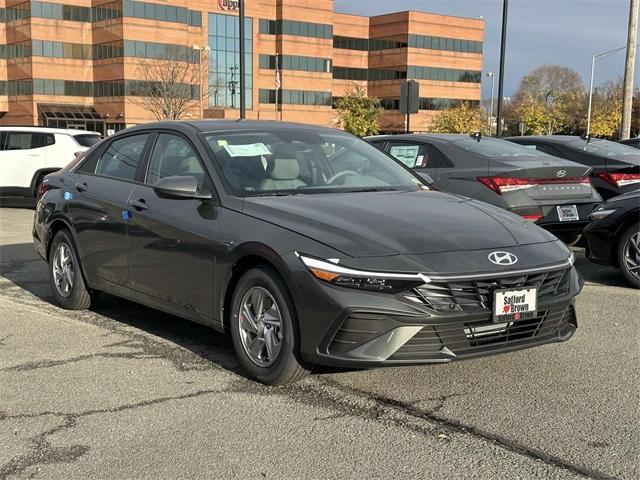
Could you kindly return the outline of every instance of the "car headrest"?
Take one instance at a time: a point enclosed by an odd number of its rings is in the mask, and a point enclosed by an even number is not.
[[[272,158],[269,163],[269,175],[272,180],[291,180],[299,178],[299,165],[297,159],[293,158]]]

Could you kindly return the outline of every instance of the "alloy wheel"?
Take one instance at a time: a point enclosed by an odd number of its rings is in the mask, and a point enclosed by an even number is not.
[[[640,232],[637,232],[631,236],[624,247],[624,257],[625,267],[630,274],[640,280]]]
[[[238,314],[240,339],[245,352],[252,362],[261,367],[270,367],[277,359],[283,344],[282,316],[276,301],[269,291],[262,287],[255,286],[249,289],[243,296]]]
[[[75,278],[75,271],[72,253],[70,247],[65,243],[60,243],[54,253],[52,264],[52,268],[54,280],[54,284],[59,294],[63,297],[68,297],[73,289]]]

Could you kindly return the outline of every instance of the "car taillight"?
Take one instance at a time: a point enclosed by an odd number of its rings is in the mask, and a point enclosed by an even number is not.
[[[502,194],[508,192],[530,188],[537,185],[556,184],[590,184],[589,177],[550,178],[542,179],[525,178],[497,177],[479,177],[476,179],[497,193]]]
[[[640,183],[640,174],[636,173],[599,173],[598,177],[616,187],[621,187],[634,184]]]
[[[526,220],[530,221],[535,222],[543,218],[544,216],[545,215],[537,214],[525,214],[521,216]]]
[[[40,200],[48,190],[49,189],[49,185],[47,183],[43,182],[38,185],[36,192],[36,200]]]

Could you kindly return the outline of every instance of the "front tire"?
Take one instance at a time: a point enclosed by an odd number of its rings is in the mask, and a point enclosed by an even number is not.
[[[640,224],[635,224],[630,227],[622,236],[617,248],[617,256],[618,264],[624,276],[631,285],[636,288],[640,288]]]
[[[244,368],[252,378],[269,385],[281,385],[298,381],[308,375],[309,371],[299,359],[296,324],[295,310],[287,289],[280,277],[273,269],[266,267],[257,267],[245,273],[239,281],[233,294],[230,324],[231,335],[235,351]]]
[[[71,234],[66,230],[61,230],[55,236],[52,242],[49,258],[49,274],[52,291],[57,303],[62,307],[69,310],[81,310],[88,309],[91,304],[91,299],[90,294],[86,287],[82,274],[78,255]]]

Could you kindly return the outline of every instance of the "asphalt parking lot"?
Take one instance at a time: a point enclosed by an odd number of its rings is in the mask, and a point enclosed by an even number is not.
[[[0,479],[45,478],[150,478],[490,478],[639,478],[640,356],[640,292],[626,287],[622,276],[614,270],[593,266],[579,250],[577,265],[587,282],[578,300],[579,330],[571,342],[448,365],[350,372],[322,371],[293,386],[270,389],[243,378],[227,338],[198,325],[105,295],[89,312],[67,312],[52,305],[45,263],[35,253],[30,240],[32,210],[0,209]]]

